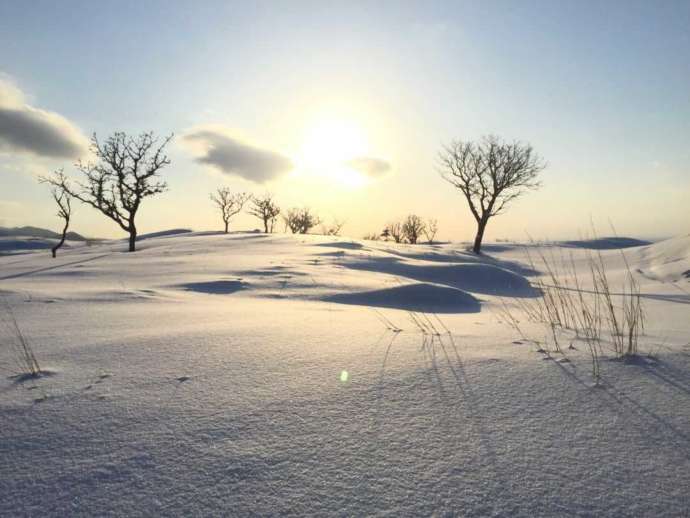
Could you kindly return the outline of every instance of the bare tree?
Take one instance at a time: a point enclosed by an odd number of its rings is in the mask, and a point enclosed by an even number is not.
[[[288,229],[294,234],[299,232],[300,226],[298,219],[299,219],[298,209],[293,208],[289,209],[287,213],[281,216],[284,223],[284,230],[286,233]]]
[[[320,224],[321,220],[318,216],[311,212],[311,209],[306,207],[304,208],[291,208],[284,217],[286,225],[291,231],[294,234],[298,233],[301,234],[306,234],[314,227]]]
[[[136,137],[127,136],[124,132],[116,132],[101,144],[94,133],[91,142],[91,149],[97,161],[96,163],[79,161],[76,167],[83,175],[85,181],[78,183],[78,188],[72,188],[65,178],[45,178],[46,182],[62,190],[78,200],[95,208],[112,220],[125,231],[129,233],[129,252],[135,252],[137,232],[135,221],[136,215],[144,198],[150,197],[166,191],[168,186],[159,176],[160,170],[171,162],[164,153],[164,147],[172,140],[172,135],[166,137],[160,145],[152,132],[143,133]]]
[[[454,141],[440,152],[441,176],[462,192],[477,223],[477,231],[473,248],[474,253],[480,253],[483,236],[489,219],[502,213],[511,201],[519,197],[527,190],[537,189],[541,183],[536,179],[547,164],[534,152],[531,145],[518,142],[507,143],[495,136],[484,136],[478,142],[466,141]]]
[[[324,224],[321,227],[321,233],[324,235],[335,236],[339,236],[345,223],[343,220],[334,219],[330,225]]]
[[[404,237],[402,229],[402,224],[399,222],[390,223],[387,227],[388,233],[395,243],[401,243]]]
[[[404,219],[402,226],[402,233],[405,239],[411,244],[416,244],[419,238],[424,231],[425,227],[425,224],[421,217],[411,214]]]
[[[71,195],[61,186],[67,184],[68,180],[65,175],[63,170],[59,170],[54,173],[53,178],[54,183],[51,184],[51,194],[58,207],[57,216],[64,221],[63,228],[59,242],[51,248],[52,257],[56,259],[57,250],[61,248],[65,242],[72,214]],[[39,183],[48,183],[46,178],[39,178]]]
[[[216,193],[211,193],[210,198],[220,210],[224,226],[224,232],[227,234],[229,230],[229,224],[232,217],[241,212],[246,202],[251,199],[251,195],[244,192],[234,193],[227,187],[217,189]]]
[[[437,219],[431,218],[426,222],[423,231],[425,236],[429,244],[432,244],[435,237],[438,231],[438,223]]]
[[[251,197],[252,206],[248,211],[248,213],[262,220],[264,225],[264,232],[267,233],[272,232],[277,218],[280,213],[280,209],[277,204],[273,201],[273,196],[267,193],[260,197]]]

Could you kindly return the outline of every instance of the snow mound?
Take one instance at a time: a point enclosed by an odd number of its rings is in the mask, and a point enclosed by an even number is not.
[[[530,297],[537,296],[538,292],[532,287],[528,279],[518,274],[491,264],[479,263],[470,263],[442,264],[427,262],[404,262],[392,257],[372,257],[343,263],[349,268],[388,274],[421,282],[439,284],[474,293],[502,296],[519,297]]]
[[[666,282],[676,282],[684,280],[690,280],[690,235],[665,240],[640,249],[637,254],[631,257],[631,266],[643,275],[649,278]]]
[[[186,229],[180,228],[178,229],[173,229],[155,232],[143,234],[138,236],[138,240],[142,240],[154,238],[158,238],[175,236],[194,232],[190,229]]]
[[[338,303],[396,309],[411,311],[441,313],[476,313],[480,311],[480,304],[478,299],[471,295],[458,289],[426,283],[417,283],[397,287],[353,293],[337,294],[322,298],[323,301],[334,302]]]

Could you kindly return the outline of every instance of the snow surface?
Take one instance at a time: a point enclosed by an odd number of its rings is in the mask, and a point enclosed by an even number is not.
[[[568,254],[585,277],[587,249],[573,246],[490,246],[481,258],[454,244],[411,246],[312,236],[265,235],[256,233],[188,233],[145,239],[135,254],[125,253],[122,241],[65,250],[54,260],[45,251],[0,257],[0,296],[7,301],[47,375],[37,379],[18,378],[8,314],[0,316],[0,516],[110,516],[330,515],[595,516],[687,516],[690,505],[690,285],[690,236],[623,250],[597,250],[606,262],[614,287],[622,284],[628,263],[640,280],[649,320],[641,349],[651,354],[626,363],[609,357],[602,364],[603,383],[594,386],[587,349],[577,344],[563,355],[545,354],[502,322],[498,308],[506,301],[537,296],[529,282],[536,274],[525,253]],[[408,311],[449,328],[452,337],[423,337]],[[529,334],[543,337],[544,329],[524,323]]]

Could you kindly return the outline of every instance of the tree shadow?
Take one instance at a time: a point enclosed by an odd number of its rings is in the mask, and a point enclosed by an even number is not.
[[[632,422],[640,432],[648,435],[650,431],[648,427],[650,423],[656,425],[660,428],[653,434],[657,436],[660,429],[670,433],[672,439],[676,441],[680,440],[682,444],[678,444],[686,459],[690,460],[690,451],[687,447],[690,443],[690,435],[662,416],[628,394],[623,390],[618,389],[609,376],[601,376],[600,382],[593,385],[580,378],[575,372],[559,362],[554,362],[571,381],[581,386],[600,389],[595,393],[602,395],[601,401],[608,405],[611,409],[628,417],[637,417],[636,422]],[[625,363],[636,365],[641,365],[639,358]],[[681,389],[684,393],[688,393],[688,387],[681,385]],[[658,376],[662,381],[669,376]],[[670,386],[680,385],[676,380]],[[621,364],[622,360],[615,360]],[[651,373],[654,377],[658,373]],[[646,370],[649,365],[645,365]]]
[[[28,276],[53,270],[67,266],[72,266],[82,264],[96,260],[110,255],[110,253],[107,253],[96,256],[71,262],[63,263],[34,270],[12,274],[0,278],[0,280],[6,280]]]

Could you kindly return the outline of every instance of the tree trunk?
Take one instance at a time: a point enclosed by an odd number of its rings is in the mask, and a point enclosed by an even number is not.
[[[264,233],[269,233],[268,224],[268,219],[264,219]]]
[[[58,249],[61,248],[64,243],[66,239],[66,234],[68,229],[69,223],[69,219],[67,219],[64,226],[61,237],[60,241],[51,249],[53,259],[54,258],[56,258],[56,254]]]
[[[478,227],[477,232],[474,243],[473,250],[474,253],[479,254],[481,249],[481,246],[485,230],[488,220],[483,220],[478,221]]]
[[[226,235],[229,231],[229,221],[227,220],[225,220],[224,223],[225,224],[224,228],[224,232]]]
[[[133,225],[130,230],[129,243],[129,252],[134,252],[136,248],[136,243],[137,231],[136,229]]]

